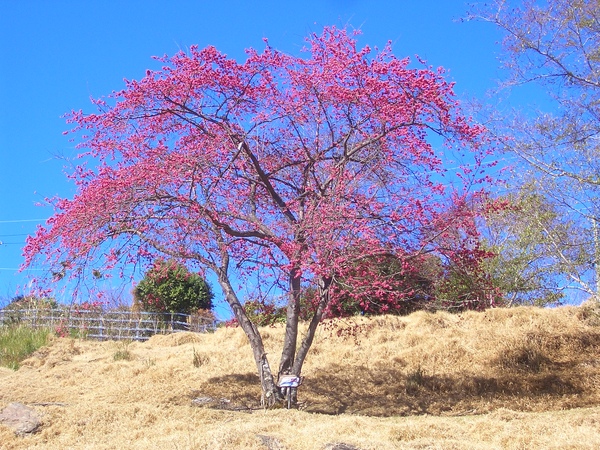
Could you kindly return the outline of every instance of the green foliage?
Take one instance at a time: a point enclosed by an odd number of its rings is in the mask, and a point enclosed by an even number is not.
[[[128,361],[132,359],[132,355],[129,349],[130,341],[122,341],[118,343],[117,349],[113,355],[113,359],[116,361],[122,360],[126,360]]]
[[[4,326],[0,327],[0,366],[4,366],[16,370],[19,368],[19,363],[41,347],[47,344],[50,333],[48,329],[36,329],[29,327],[12,325],[10,326]]]
[[[2,309],[4,316],[4,323],[6,324],[17,325],[21,323],[24,317],[28,314],[27,311],[36,310],[46,310],[57,309],[60,307],[54,298],[40,298],[32,296],[24,296],[20,295],[13,298],[9,304]]]
[[[278,306],[271,302],[260,300],[249,300],[244,303],[244,309],[249,319],[257,326],[269,326],[278,323],[286,323],[286,308]]]
[[[600,94],[600,78],[598,26],[599,2],[566,0],[510,2],[496,0],[472,6],[473,15],[497,26],[504,35],[503,51],[498,55],[505,68],[500,101],[512,90],[530,89],[540,95],[538,101],[523,106],[516,112],[500,113],[501,108],[492,106],[484,121],[490,124],[490,131],[497,136],[498,147],[517,158],[510,183],[518,185],[520,190],[516,195],[520,214],[508,214],[504,218],[509,241],[496,247],[500,255],[493,268],[510,302],[541,305],[562,302],[563,293],[577,289],[592,295],[598,293],[600,284],[600,235],[597,228],[600,215],[600,148],[598,141],[600,126],[599,102]]]
[[[58,302],[53,298],[42,298],[31,296],[26,296],[20,295],[13,298],[9,304],[3,309],[6,310],[13,310],[36,309],[54,309],[58,308]]]
[[[402,260],[392,255],[363,258],[343,274],[335,277],[332,287],[332,294],[334,298],[325,314],[326,318],[365,315],[381,315],[385,314],[406,315],[418,310],[445,310],[453,312],[484,309],[493,305],[501,305],[500,292],[480,263],[489,252],[483,249],[478,253],[472,250],[476,257],[467,252],[457,252],[452,259],[430,254],[425,254],[417,259],[413,258],[409,266],[403,264]],[[244,305],[245,312],[251,321],[258,326],[266,326],[286,322],[286,307],[278,305],[267,300],[249,300]],[[314,308],[318,301],[318,289],[313,286],[304,286],[300,294],[299,320],[310,320]],[[379,280],[378,286],[373,280]]]
[[[190,314],[200,309],[212,309],[213,294],[210,286],[203,277],[190,271],[184,266],[173,260],[157,259],[142,281],[134,288],[134,297],[140,308],[145,311],[163,313],[179,313]]]
[[[458,312],[468,310],[482,310],[494,306],[500,306],[502,302],[501,292],[494,287],[493,282],[489,275],[480,269],[474,270],[469,267],[462,267],[456,263],[449,266],[435,283],[435,287],[434,296],[426,309],[435,310],[444,310],[452,312]]]
[[[500,304],[499,293],[480,263],[488,257],[488,252],[475,247],[466,251],[455,251],[452,256],[443,258],[439,255],[425,254],[417,258],[412,258],[409,265],[405,265],[401,259],[391,255],[374,258],[363,258],[345,278],[337,277],[334,287],[338,300],[329,314],[333,316],[374,315],[388,314],[405,315],[418,310],[445,310],[457,312],[469,309],[478,310]],[[384,280],[379,290],[372,280]]]
[[[281,323],[286,323],[287,311],[287,306],[283,305],[279,305],[274,301],[267,299],[252,299],[245,302],[243,306],[247,316],[256,326],[269,326]],[[309,321],[314,313],[314,309],[315,297],[317,293],[316,289],[309,287],[303,287],[300,293],[300,298],[299,321]],[[238,320],[234,319],[225,325],[236,324]]]
[[[489,248],[497,256],[486,261],[485,270],[491,277],[495,286],[505,295],[508,304],[529,304],[539,306],[560,303],[564,296],[559,286],[575,281],[581,286],[587,286],[583,275],[591,256],[587,251],[585,231],[562,214],[551,201],[541,194],[537,184],[531,183],[522,186],[517,194],[509,195],[503,199],[508,206],[491,213],[487,219],[486,237]],[[592,288],[588,286],[586,290],[590,292]]]

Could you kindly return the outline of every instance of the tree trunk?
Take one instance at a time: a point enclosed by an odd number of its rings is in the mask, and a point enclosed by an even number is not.
[[[296,268],[290,271],[288,302],[287,306],[285,335],[278,375],[287,374],[291,374],[296,353],[300,307],[301,285],[301,281],[300,270]]]
[[[322,318],[325,308],[329,302],[329,290],[332,282],[332,278],[328,277],[326,278],[322,278],[319,283],[319,302],[316,310],[311,320],[307,333],[302,342],[296,356],[292,370],[293,374],[300,376],[303,364],[314,339],[315,332]]]
[[[248,318],[235,292],[232,288],[229,279],[225,270],[220,270],[218,274],[218,279],[227,300],[240,326],[248,337],[254,357],[261,383],[262,393],[262,404],[267,407],[270,407],[279,401],[283,400],[280,390],[277,386],[270,368],[262,339],[258,330],[254,324]]]
[[[302,367],[309,350],[313,342],[316,330],[322,318],[324,310],[329,301],[329,288],[333,279],[329,278],[321,279],[319,285],[319,303],[311,321],[306,335],[296,352],[300,303],[300,279],[299,270],[291,271],[290,280],[290,297],[287,310],[286,331],[281,362],[278,375],[289,373],[297,376],[301,375]],[[244,331],[250,342],[261,383],[263,397],[262,402],[264,406],[271,407],[276,403],[284,400],[270,368],[262,339],[257,328],[247,316],[241,303],[231,285],[226,268],[217,271],[219,283],[232,310],[240,326]],[[295,395],[292,401],[296,403]]]
[[[594,244],[594,269],[596,280],[596,290],[594,298],[595,298],[596,302],[600,302],[600,234],[598,228],[598,220],[595,216],[592,219],[593,236]]]

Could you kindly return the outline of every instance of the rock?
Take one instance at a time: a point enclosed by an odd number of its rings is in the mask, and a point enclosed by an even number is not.
[[[265,447],[269,450],[282,450],[286,449],[282,445],[277,439],[270,436],[262,435],[256,435],[262,442]]]
[[[11,403],[0,412],[0,423],[12,428],[17,435],[23,435],[36,432],[41,424],[41,415],[32,408],[20,403]]]
[[[325,446],[325,450],[360,450],[359,448],[348,444],[342,443],[330,443]]]
[[[197,397],[192,400],[192,404],[197,406],[201,406],[213,404],[218,402],[219,401],[211,397]]]
[[[253,413],[253,408],[248,405],[239,405],[234,403],[229,399],[223,398],[201,397],[197,397],[191,400],[192,406],[207,407],[216,409],[220,409],[232,411],[240,411],[249,413]]]
[[[231,400],[224,398],[219,398],[219,399],[211,397],[197,397],[192,400],[192,404],[196,406],[209,406],[216,407],[222,409],[230,409]]]

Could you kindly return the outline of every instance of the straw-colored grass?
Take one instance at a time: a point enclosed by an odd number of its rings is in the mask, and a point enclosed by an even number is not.
[[[10,429],[0,425],[0,449],[267,449],[260,435],[276,439],[280,449],[324,449],[328,443],[342,442],[363,449],[600,449],[600,322],[597,310],[590,306],[551,309],[515,308],[457,315],[419,312],[406,317],[382,317],[341,322],[332,331],[321,327],[305,365],[305,381],[299,390],[300,410],[261,410],[259,405],[260,390],[248,342],[240,329],[223,328],[212,334],[180,334],[153,337],[149,342],[127,344],[128,359],[114,358],[122,343],[57,339],[23,362],[18,372],[0,369],[0,409],[15,400],[32,406],[44,414],[42,430],[28,437],[16,437]],[[274,368],[284,329],[266,328],[261,330]],[[195,398],[214,398],[210,404],[198,407]]]

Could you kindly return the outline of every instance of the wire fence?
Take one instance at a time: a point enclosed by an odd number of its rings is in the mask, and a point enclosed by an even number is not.
[[[202,332],[210,332],[216,330],[217,322],[213,319],[200,315],[139,312],[124,310],[87,310],[62,308],[56,309],[44,308],[42,309],[6,309],[0,310],[0,325],[22,324],[35,328],[49,328],[61,336],[70,336],[80,338],[99,340],[129,340],[144,341],[157,334],[166,334],[183,331]]]

